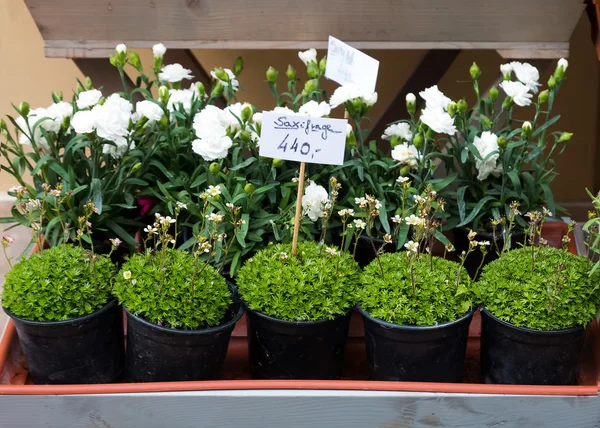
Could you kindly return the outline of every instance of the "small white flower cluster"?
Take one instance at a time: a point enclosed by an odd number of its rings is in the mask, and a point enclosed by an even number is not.
[[[416,216],[413,214],[409,215],[411,216],[405,217],[404,221],[409,225],[414,226],[421,226],[421,227],[425,225],[425,219],[421,217]]]
[[[320,218],[324,217],[331,204],[327,190],[314,182],[312,182],[306,187],[302,202],[303,214],[308,216],[312,221],[316,221]]]
[[[411,141],[412,137],[412,133],[409,124],[405,122],[401,122],[399,123],[393,124],[389,126],[384,130],[384,134],[382,135],[382,139],[387,140],[391,140],[395,136],[405,141]]]
[[[537,93],[540,85],[539,81],[540,75],[538,69],[530,64],[514,61],[500,66],[500,70],[505,80],[500,85],[508,97],[510,97],[515,104],[522,107],[531,105],[533,93]],[[562,67],[563,73],[565,72],[568,66],[568,61],[564,58],[559,60],[558,67]],[[514,72],[517,81],[510,80]]]
[[[448,106],[452,101],[447,97],[438,89],[437,84],[420,92],[419,95],[425,100],[426,104],[425,109],[423,109],[420,118],[421,122],[425,124],[431,129],[436,132],[450,135],[454,135],[456,131],[454,124],[454,120],[447,111]]]

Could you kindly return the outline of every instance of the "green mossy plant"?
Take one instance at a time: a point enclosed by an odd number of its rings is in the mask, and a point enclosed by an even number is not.
[[[558,249],[544,246],[536,247],[527,246],[519,249],[503,253],[499,259],[494,261],[485,267],[476,288],[485,307],[495,316],[514,325],[537,330],[552,330],[565,329],[577,326],[585,326],[596,317],[600,308],[600,279],[598,275],[589,276],[590,262],[585,257],[569,253],[567,249]]]
[[[18,317],[32,321],[59,321],[73,319],[90,314],[106,305],[111,298],[111,285],[116,273],[116,269],[108,257],[95,255],[79,246],[64,244],[36,253],[14,265],[5,277],[4,290],[2,294],[2,306]]]
[[[114,293],[122,304],[132,313],[150,322],[172,329],[197,329],[213,327],[222,323],[228,309],[232,302],[231,293],[224,278],[210,265],[202,263],[201,267],[196,266],[198,272],[194,274],[197,258],[185,251],[165,248],[164,266],[160,256],[156,256],[151,250],[131,256],[121,269],[114,286]]]
[[[250,309],[285,321],[314,321],[332,319],[345,315],[356,303],[360,269],[349,253],[339,253],[337,248],[320,245],[314,242],[302,242],[298,244],[296,257],[291,256],[291,244],[279,244],[270,246],[260,251],[245,263],[239,272],[237,279],[239,293]]]
[[[474,307],[474,296],[470,289],[470,280],[466,271],[455,262],[436,257],[430,258],[426,253],[412,259],[411,251],[381,254],[379,258],[381,265],[376,259],[366,267],[361,277],[359,300],[361,307],[373,317],[398,325],[431,326],[456,320],[464,315]],[[414,289],[411,274],[415,281]]]

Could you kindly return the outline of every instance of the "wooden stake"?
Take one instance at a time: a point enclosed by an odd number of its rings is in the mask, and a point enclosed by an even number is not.
[[[301,162],[300,166],[298,186],[297,200],[294,227],[292,247],[292,256],[296,256],[297,250],[297,244],[299,232],[301,215],[302,215],[302,202],[304,181],[305,171],[305,163]]]

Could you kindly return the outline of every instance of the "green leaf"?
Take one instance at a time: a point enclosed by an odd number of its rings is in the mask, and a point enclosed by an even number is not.
[[[103,206],[102,191],[102,185],[100,179],[94,177],[91,181],[91,199],[98,211],[98,215],[102,213]]]
[[[250,157],[243,162],[229,169],[232,171],[236,171],[246,167],[250,165],[256,161],[257,159],[254,157]]]
[[[541,126],[535,129],[536,130],[532,133],[532,137],[534,137],[538,135],[544,131],[546,129],[551,126],[559,120],[561,116],[559,115],[556,116],[549,120]]]
[[[249,218],[249,214],[245,213],[246,214],[242,214],[241,218],[243,222],[237,235],[237,240],[242,247],[246,247],[246,245],[245,238],[248,232],[249,224],[250,220]]]
[[[457,191],[457,200],[458,204],[459,214],[461,221],[464,221],[465,215],[465,202],[464,197],[466,189],[467,191],[468,186],[461,186]]]
[[[480,200],[470,213],[468,217],[459,224],[458,227],[464,226],[470,223],[479,213],[479,212],[486,202],[487,202],[494,199],[494,197],[488,196]]]
[[[136,240],[119,225],[111,219],[105,219],[105,223],[107,227],[117,234],[118,237],[128,243],[129,245],[138,246],[139,244]]]

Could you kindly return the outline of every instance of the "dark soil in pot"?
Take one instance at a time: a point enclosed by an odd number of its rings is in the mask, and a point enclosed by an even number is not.
[[[569,385],[575,382],[577,366],[583,347],[585,335],[585,329],[580,326],[564,330],[544,331],[530,329],[513,325],[496,317],[487,310],[482,307],[481,354],[481,363],[483,378],[486,383],[532,385]]]
[[[469,328],[474,311],[468,313],[457,320],[433,326],[408,326],[390,323],[372,317],[359,307],[363,316],[369,373],[371,380],[427,382],[461,382],[463,374]]]
[[[122,310],[116,299],[91,314],[71,320],[45,322],[24,320],[4,309],[13,320],[28,365],[29,375],[35,384],[92,384],[117,382],[122,378],[124,371],[124,346]]]
[[[224,319],[222,323],[218,326],[205,329],[191,330],[180,330],[163,327],[149,322],[127,311],[127,380],[134,382],[182,381],[220,379],[231,335],[235,325],[242,315],[244,310],[238,299],[234,295],[234,301]]]
[[[485,232],[478,232],[474,240],[481,241],[488,241],[492,244],[488,248],[488,252],[485,257],[483,264],[481,264],[483,256],[479,249],[473,251],[466,260],[464,266],[471,278],[476,279],[475,276],[480,265],[479,274],[480,276],[483,267],[499,257],[497,248],[502,251],[504,244],[504,239],[500,236],[496,236],[496,246],[494,243],[493,234]],[[463,251],[467,252],[469,248],[469,243],[468,236],[470,229],[460,227],[454,229],[454,244],[457,257]],[[522,232],[513,232],[511,238],[511,249],[520,248],[520,244],[525,244],[525,234]]]
[[[332,320],[291,322],[282,320],[257,312],[248,310],[248,327],[250,366],[254,378],[263,379],[339,379],[342,373],[344,354],[350,319],[350,313]]]

